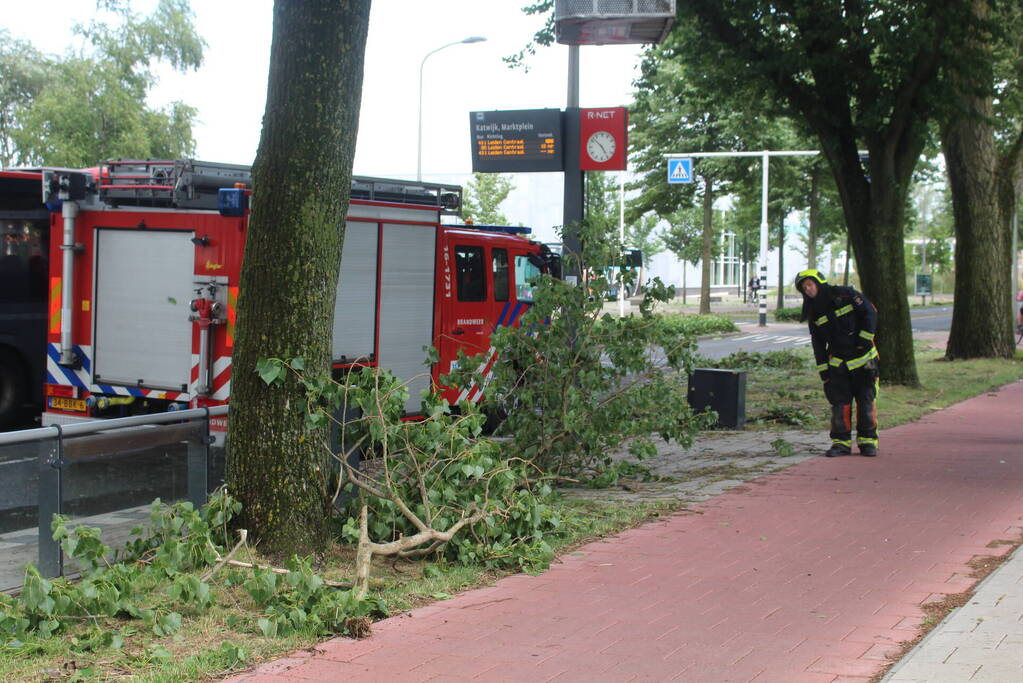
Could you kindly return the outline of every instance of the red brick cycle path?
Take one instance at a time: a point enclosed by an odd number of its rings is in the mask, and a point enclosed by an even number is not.
[[[299,653],[231,679],[250,683],[317,680],[376,681],[744,681],[767,682],[865,681],[885,667],[885,658],[917,634],[924,614],[920,604],[973,586],[967,561],[978,555],[1000,555],[1006,547],[988,548],[989,542],[1019,537],[1023,510],[1023,381],[882,433],[880,457],[815,458],[734,489],[682,513],[588,545],[564,557],[541,576],[520,575],[375,624],[373,637],[360,641],[338,638],[321,644],[316,653]]]

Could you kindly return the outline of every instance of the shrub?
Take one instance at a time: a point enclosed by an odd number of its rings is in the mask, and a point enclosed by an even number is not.
[[[805,370],[811,366],[811,360],[805,350],[786,349],[777,351],[759,352],[738,351],[720,359],[706,361],[708,367],[755,370]]]
[[[666,332],[692,337],[709,334],[734,332],[738,330],[733,321],[721,315],[686,315],[664,314],[653,316],[658,324],[665,328]]]
[[[665,322],[666,317],[651,314],[654,301],[666,301],[670,290],[657,280],[648,284],[638,313],[621,318],[601,313],[601,298],[593,293],[606,291],[611,285],[605,276],[591,277],[578,286],[544,275],[534,281],[534,301],[518,328],[500,327],[491,338],[499,356],[488,379],[467,371],[456,372],[442,381],[462,387],[473,381],[487,386],[483,409],[504,418],[497,428],[497,434],[511,437],[505,445],[508,456],[530,463],[546,474],[577,480],[605,480],[612,453],[628,441],[631,452],[639,458],[655,454],[651,434],[688,445],[705,420],[694,416],[686,399],[685,371],[693,366],[693,341],[685,323]],[[583,262],[595,273],[609,272],[601,266],[612,265],[616,247],[604,236],[583,228],[581,238],[585,248]],[[460,361],[460,368],[482,368],[481,358]],[[631,286],[629,271],[616,286]]]

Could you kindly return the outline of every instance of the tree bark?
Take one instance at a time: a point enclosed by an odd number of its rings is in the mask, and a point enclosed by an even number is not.
[[[257,361],[270,356],[287,360],[302,356],[308,374],[329,373],[334,301],[342,247],[358,121],[370,0],[277,0],[274,9],[274,31],[264,123],[253,171],[252,211],[245,251],[237,313],[237,335],[233,358],[228,485],[244,506],[239,522],[259,541],[262,550],[275,555],[306,554],[322,550],[328,538],[329,498],[323,444],[328,438],[326,429],[310,431],[303,425],[304,389],[292,376],[283,387],[265,385],[255,371]]]
[[[710,299],[710,291],[711,269],[713,257],[713,240],[714,236],[713,225],[713,188],[714,182],[712,178],[704,177],[704,190],[702,206],[703,210],[702,252],[701,259],[702,264],[701,279],[700,314],[711,314]]]
[[[955,256],[956,273],[952,322],[946,353],[948,359],[983,357],[1009,358],[1014,354],[1013,317],[1007,314],[1003,292],[1011,291],[1014,285],[1011,281],[1011,213],[1018,195],[1019,173],[1019,144],[1013,146],[1005,157],[1000,158],[996,148],[992,97],[977,94],[976,84],[966,82],[953,71],[952,78],[960,87],[957,111],[942,130],[942,148],[947,163],[956,237]],[[979,51],[989,55],[991,50],[986,33],[976,30],[967,41]],[[970,4],[974,17],[980,22],[986,21],[991,13],[988,0],[975,0]]]

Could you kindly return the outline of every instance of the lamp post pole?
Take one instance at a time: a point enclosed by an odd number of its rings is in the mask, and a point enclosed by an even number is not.
[[[464,39],[445,44],[427,53],[423,58],[420,65],[419,78],[418,132],[417,137],[417,168],[416,181],[422,181],[422,123],[423,101],[423,76],[425,63],[428,57],[448,47],[455,45],[476,43],[485,41],[486,37],[475,36],[471,36]]]

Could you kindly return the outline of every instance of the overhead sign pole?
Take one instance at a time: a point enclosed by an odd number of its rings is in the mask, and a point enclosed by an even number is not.
[[[564,170],[563,219],[563,274],[566,281],[577,282],[580,275],[576,266],[576,260],[581,254],[581,245],[578,233],[579,227],[584,217],[584,174],[580,167],[578,154],[580,130],[579,113],[579,44],[571,44],[569,50],[567,104],[564,114],[565,149],[570,151],[565,155]]]
[[[767,277],[768,229],[769,158],[773,156],[810,156],[820,154],[815,150],[800,150],[798,151],[771,151],[670,153],[662,155],[667,159],[668,165],[669,182],[690,182],[692,177],[691,166],[688,172],[689,181],[671,180],[673,170],[678,174],[685,171],[678,164],[692,158],[757,157],[762,158],[762,203],[760,233],[760,263],[757,293],[759,300],[759,327],[766,327],[767,321],[766,297],[761,292],[766,289]]]
[[[584,218],[584,170],[618,170],[609,165],[604,167],[590,165],[589,161],[580,163],[579,54],[579,45],[632,44],[658,44],[664,41],[674,21],[676,13],[676,0],[660,0],[655,3],[611,3],[612,7],[602,7],[606,3],[572,0],[554,0],[554,26],[557,43],[569,45],[568,76],[568,94],[564,128],[566,154],[564,172],[564,210],[563,241],[566,254],[581,252],[577,226]],[[590,159],[598,165],[608,163],[605,157],[610,147],[607,137],[598,133],[590,150]],[[564,261],[566,281],[577,281],[579,273],[571,272],[572,258]],[[621,153],[624,161],[626,147],[624,138]]]

